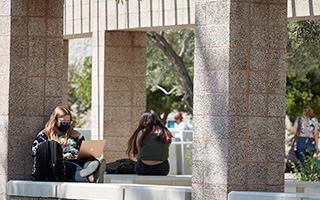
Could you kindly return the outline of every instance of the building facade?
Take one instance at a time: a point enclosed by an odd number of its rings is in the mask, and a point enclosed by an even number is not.
[[[194,199],[227,199],[227,193],[233,190],[268,191],[283,191],[285,111],[286,51],[287,30],[286,25],[288,19],[311,19],[318,18],[320,14],[320,3],[315,0],[306,1],[288,0],[162,0],[139,1],[130,0],[124,4],[118,4],[113,0],[6,0],[0,2],[0,76],[1,80],[0,133],[1,140],[0,179],[0,194],[2,199],[6,199],[6,181],[13,179],[29,179],[32,164],[31,151],[31,144],[36,135],[44,126],[54,108],[59,105],[66,105],[68,42],[69,38],[92,37],[93,74],[92,81],[92,138],[108,140],[104,155],[108,161],[125,156],[126,143],[146,105],[146,31],[189,28],[195,29],[194,120],[192,195]]]

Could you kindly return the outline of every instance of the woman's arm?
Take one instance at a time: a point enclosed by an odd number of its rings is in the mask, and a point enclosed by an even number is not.
[[[36,152],[38,148],[41,143],[48,140],[48,139],[45,133],[44,132],[40,132],[37,136],[32,145],[32,156],[35,156],[36,154]]]
[[[69,160],[76,158],[78,155],[79,150],[82,142],[84,139],[83,135],[78,137],[68,137],[68,138],[65,145],[63,147],[64,159]]]
[[[316,148],[315,151],[317,155],[319,152],[319,146],[318,139],[319,141],[318,136],[318,124],[317,124],[314,129],[315,146]]]
[[[293,132],[295,136],[296,135],[298,126],[298,121],[295,121],[293,128]]]

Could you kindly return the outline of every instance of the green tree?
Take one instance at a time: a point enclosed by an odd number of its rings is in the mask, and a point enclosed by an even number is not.
[[[73,114],[74,127],[79,127],[83,126],[86,122],[87,114],[91,107],[91,98],[92,84],[91,80],[92,72],[92,57],[86,57],[83,62],[82,66],[74,65],[69,65],[68,76],[68,107]]]
[[[192,113],[193,87],[193,67],[194,35],[194,30],[187,29],[185,30],[172,30],[157,32],[149,32],[147,35],[148,37],[147,54],[147,107],[150,108],[155,109],[158,114],[163,116],[163,121],[165,121],[168,114],[175,109]]]
[[[183,107],[184,103],[181,100],[182,96],[177,96],[173,94],[171,95],[167,95],[160,90],[155,90],[153,91],[150,85],[147,89],[147,109],[152,109],[159,115],[163,123],[165,124],[168,116],[173,110],[184,110]]]
[[[193,75],[193,62],[194,40],[194,35],[193,30],[171,30],[169,31],[159,33],[153,32],[148,33],[148,36],[157,35],[161,41],[158,45],[164,41],[166,49],[170,49],[171,53],[168,55],[151,40],[148,40],[147,50],[147,108],[155,110],[161,116],[164,123],[169,113],[170,113],[175,109],[181,111],[186,111],[192,114],[192,103],[193,87],[192,83]],[[68,85],[69,89],[68,96],[68,106],[74,114],[75,127],[81,127],[85,122],[85,115],[91,107],[91,77],[92,71],[91,57],[86,57],[82,67],[80,67],[75,65],[69,66],[69,74]],[[181,80],[182,76],[188,77],[189,91],[191,87],[191,92],[187,93],[183,83],[186,80]],[[174,59],[179,59],[179,67],[178,69],[174,63]],[[180,75],[181,71],[183,71],[187,75]],[[176,57],[172,59],[170,56]],[[174,52],[181,52],[178,54]],[[182,66],[184,69],[180,70]]]
[[[286,112],[292,122],[297,116],[301,115],[303,106],[307,102],[311,103],[316,114],[319,114],[320,110],[320,60],[320,20],[309,20],[305,21],[292,21],[288,23],[287,59],[287,82],[286,105]]]

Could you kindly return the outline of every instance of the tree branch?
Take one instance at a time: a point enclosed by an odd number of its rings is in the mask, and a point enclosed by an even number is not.
[[[165,46],[161,44],[161,42],[157,39],[156,35],[158,34],[155,32],[150,32],[154,35],[151,36],[150,34],[147,34],[147,37],[156,45],[164,52],[168,51],[167,50]]]
[[[189,97],[189,96],[186,92],[182,99],[182,101],[183,101],[185,105],[184,104],[184,109],[190,113],[193,113],[193,108],[192,108],[187,100]]]
[[[155,86],[166,94],[166,95],[170,95],[173,91],[177,89],[177,87],[172,88],[168,93],[163,87],[162,87],[158,85],[155,85]]]
[[[176,67],[179,74],[177,77],[177,79],[182,78],[183,80],[183,82],[181,84],[181,85],[188,94],[192,100],[193,98],[193,85],[190,77],[187,71],[184,63],[182,57],[180,57],[168,43],[164,37],[156,33],[155,32],[157,40],[159,40],[164,47],[167,51],[163,51],[165,54],[171,61]]]
[[[187,48],[187,46],[190,40],[193,36],[194,35],[194,31],[192,30],[191,30],[188,35],[184,42],[183,46],[179,54],[179,57],[183,57],[184,54]]]
[[[193,84],[191,79],[188,73],[184,62],[183,61],[182,57],[179,56],[174,50],[164,37],[164,31],[161,31],[159,35],[157,32],[151,32],[151,34],[147,34],[148,39],[150,39],[154,44],[160,48],[167,57],[172,63],[171,67],[176,79],[183,89],[188,96],[187,98],[190,98],[191,102],[193,101]],[[185,41],[185,46],[187,46],[187,44],[190,40],[194,33],[192,30],[187,37]],[[186,48],[186,47],[183,47],[183,49]],[[183,50],[181,51],[185,51],[187,50]]]

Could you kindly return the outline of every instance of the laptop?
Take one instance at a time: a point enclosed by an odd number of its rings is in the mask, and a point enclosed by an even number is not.
[[[78,155],[79,156],[75,159],[83,159],[92,157],[96,158],[100,158],[103,152],[106,142],[105,138],[104,140],[86,140],[82,141]]]

